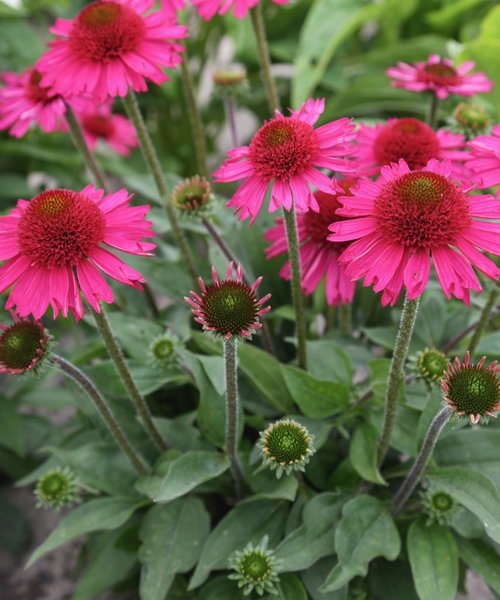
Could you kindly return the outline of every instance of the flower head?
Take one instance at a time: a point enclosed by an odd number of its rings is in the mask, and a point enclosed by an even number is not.
[[[38,481],[35,488],[34,493],[37,499],[37,507],[50,508],[57,511],[64,507],[68,507],[75,503],[80,502],[78,481],[72,471],[67,467],[63,469],[61,468],[54,469],[43,474]]]
[[[485,188],[498,185],[500,184],[500,125],[496,125],[492,128],[491,135],[478,136],[469,143],[471,151],[470,158],[467,163],[467,167],[473,171],[477,176],[481,178],[481,187]]]
[[[186,27],[173,24],[170,16],[162,10],[147,14],[154,4],[151,0],[97,0],[85,6],[73,20],[58,19],[50,31],[59,38],[49,44],[51,48],[38,61],[37,68],[42,74],[42,83],[65,97],[76,95],[88,95],[102,101],[108,96],[126,96],[129,87],[138,92],[147,91],[146,79],[159,85],[168,79],[161,67],[173,68],[181,61],[179,54],[183,47],[168,41],[186,38],[187,32]]]
[[[6,307],[15,309],[20,316],[32,314],[37,319],[44,315],[50,303],[56,318],[60,310],[65,317],[71,311],[78,320],[83,316],[82,293],[94,310],[100,312],[100,301],[113,302],[115,296],[100,271],[121,283],[140,289],[145,281],[140,273],[133,269],[111,252],[112,248],[134,255],[150,256],[155,244],[142,241],[143,237],[152,237],[151,222],[144,219],[150,206],[129,207],[131,197],[125,189],[108,195],[90,185],[80,192],[64,189],[47,190],[29,201],[19,200],[16,208],[8,215],[0,218],[0,260],[8,261],[0,268],[0,293],[13,285]]]
[[[477,135],[486,133],[490,128],[492,120],[490,113],[480,104],[468,102],[461,102],[455,108],[452,116],[449,121],[454,130],[464,134],[467,139],[472,139]]]
[[[373,285],[376,292],[383,291],[382,303],[394,305],[404,285],[410,300],[421,295],[427,285],[432,259],[439,282],[447,298],[454,296],[469,305],[471,289],[478,292],[483,291],[471,264],[486,276],[496,280],[500,277],[500,269],[479,250],[500,254],[500,206],[491,195],[466,195],[471,188],[456,184],[451,178],[451,166],[448,160],[442,163],[433,159],[421,170],[412,172],[402,158],[399,163],[381,168],[381,177],[375,182],[363,179],[351,191],[352,196],[342,197],[343,207],[337,213],[345,217],[359,217],[331,224],[330,228],[334,233],[329,239],[337,242],[355,240],[340,256],[339,261],[346,264],[346,274],[353,279],[365,278],[364,286]]]
[[[232,279],[233,263],[230,261],[224,281],[219,281],[215,267],[212,267],[212,284],[206,285],[202,278],[198,279],[201,291],[201,296],[190,290],[191,298],[185,297],[184,300],[192,307],[192,311],[196,321],[202,325],[204,330],[222,336],[226,339],[236,336],[250,338],[255,331],[263,326],[258,319],[270,310],[271,306],[264,306],[271,296],[270,293],[259,299],[255,293],[263,278],[259,277],[251,287],[243,281],[242,269],[239,265],[236,270],[236,279]]]
[[[496,412],[500,410],[500,367],[495,360],[488,367],[484,366],[487,357],[484,357],[476,364],[470,362],[470,353],[467,351],[463,363],[456,357],[454,363],[450,361],[441,384],[445,401],[456,414],[470,418],[472,424],[478,423],[482,417],[496,417]]]
[[[286,418],[275,422],[268,426],[266,430],[260,433],[260,439],[258,444],[262,451],[264,464],[269,465],[272,470],[276,470],[276,475],[279,480],[283,473],[289,475],[294,471],[303,471],[311,456],[316,452],[313,443],[314,437],[305,427],[294,420]]]
[[[21,374],[31,370],[36,371],[41,364],[47,353],[48,348],[49,336],[40,321],[34,321],[27,319],[20,319],[14,316],[15,322],[9,327],[0,323],[0,373]]]
[[[169,366],[175,361],[180,341],[178,337],[168,332],[166,332],[154,338],[149,347],[149,355],[154,366],[158,369],[163,369]]]
[[[426,383],[439,382],[443,377],[444,372],[448,365],[449,360],[445,354],[434,348],[426,348],[425,350],[418,353],[416,359],[416,365],[418,374]]]
[[[433,485],[420,493],[420,499],[423,510],[427,517],[427,526],[436,523],[444,526],[449,525],[454,515],[457,513],[458,505],[454,498],[445,491]]]
[[[276,558],[273,551],[267,549],[268,540],[268,536],[265,536],[256,547],[250,542],[242,551],[236,551],[229,557],[228,566],[237,572],[228,576],[229,578],[238,581],[238,588],[243,588],[244,596],[249,595],[254,589],[260,596],[265,593],[274,594],[278,594],[275,585],[279,580],[277,572],[281,565],[281,561]]]
[[[488,93],[493,87],[493,82],[488,79],[484,73],[480,72],[469,74],[476,63],[469,61],[465,62],[456,68],[450,59],[441,57],[437,55],[430,55],[426,62],[418,62],[412,65],[400,61],[396,67],[387,68],[386,74],[396,80],[391,82],[392,86],[415,92],[432,91],[440,99],[444,99],[453,94],[467,97],[479,93]]]
[[[212,19],[216,15],[225,15],[232,7],[234,16],[239,19],[246,18],[248,11],[258,5],[261,0],[191,0],[201,17],[207,21]],[[290,0],[271,0],[276,4],[287,4]]]
[[[182,214],[192,216],[198,216],[205,215],[209,210],[209,206],[212,196],[212,192],[210,184],[205,177],[197,175],[191,178],[187,178],[172,189],[172,201],[177,208]]]
[[[315,197],[319,207],[319,212],[310,211],[297,215],[298,233],[302,274],[302,287],[305,294],[312,294],[318,286],[323,278],[326,278],[326,297],[329,305],[338,305],[351,302],[354,295],[355,285],[345,274],[345,267],[339,264],[338,258],[347,245],[343,242],[335,243],[328,241],[329,231],[328,227],[332,223],[343,219],[336,214],[336,210],[341,207],[336,194],[330,194],[323,192],[315,192]],[[265,250],[268,260],[288,251],[288,245],[284,220],[280,218],[275,226],[266,231],[265,239],[272,244]],[[288,260],[280,272],[280,276],[287,280],[291,278],[290,264]],[[344,193],[348,193],[348,180],[344,180],[339,183],[346,188]]]
[[[349,118],[343,118],[315,129],[313,125],[324,110],[324,99],[316,100],[310,99],[288,117],[283,116],[279,111],[256,132],[248,146],[235,148],[229,152],[230,158],[213,174],[217,182],[233,181],[244,178],[244,182],[228,204],[243,219],[250,217],[252,223],[258,215],[270,184],[272,189],[269,211],[274,213],[280,206],[290,211],[294,202],[298,212],[305,212],[310,209],[318,211],[319,206],[309,187],[311,185],[324,192],[331,193],[342,190],[332,179],[317,169],[324,168],[340,172],[348,172],[352,170],[344,157],[355,152],[354,146],[346,144],[355,137],[354,127]]]
[[[62,129],[64,122],[64,116],[66,109],[63,99],[53,89],[41,85],[41,76],[38,70],[31,68],[19,74],[5,71],[1,76],[3,85],[0,89],[0,130],[9,130],[10,135],[20,138],[24,136],[32,124],[36,123],[46,133]]]
[[[121,115],[112,113],[111,103],[105,103],[98,106],[89,105],[87,108],[76,113],[79,120],[89,149],[93,151],[99,141],[103,141],[120,155],[125,156],[130,155],[131,149],[139,146],[137,135],[133,124],[125,117]]]
[[[442,159],[449,159],[453,166],[453,175],[462,176],[462,169],[460,165],[469,157],[469,153],[463,150],[465,142],[462,135],[452,133],[442,129],[435,132],[430,126],[414,118],[404,118],[400,119],[389,119],[386,124],[379,124],[372,127],[361,125],[356,140],[358,151],[356,158],[356,163],[359,167],[358,175],[372,176],[378,174],[381,166],[396,163],[403,158],[413,171],[425,167],[431,158]]]

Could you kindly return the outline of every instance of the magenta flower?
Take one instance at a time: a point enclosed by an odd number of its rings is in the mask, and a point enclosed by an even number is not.
[[[121,283],[140,289],[145,281],[140,273],[130,267],[113,253],[110,248],[135,255],[150,256],[155,245],[141,240],[153,236],[151,222],[144,219],[150,206],[129,207],[131,197],[125,189],[108,195],[90,185],[79,192],[63,189],[47,190],[29,201],[19,200],[17,206],[9,215],[0,217],[0,260],[8,261],[0,268],[0,293],[13,286],[6,307],[13,308],[21,316],[33,315],[37,319],[44,315],[50,303],[56,318],[60,310],[65,317],[71,311],[78,321],[84,314],[80,291],[95,311],[100,312],[100,301],[114,302],[114,294],[100,271]]]
[[[396,163],[402,158],[412,170],[422,169],[432,158],[449,159],[452,163],[453,175],[457,177],[463,176],[462,163],[469,158],[469,153],[463,150],[465,144],[464,137],[460,134],[455,134],[442,129],[435,132],[430,126],[414,118],[403,118],[401,119],[389,119],[386,124],[378,124],[372,127],[361,125],[356,140],[358,147],[356,162],[359,168],[358,175],[372,176],[378,174],[381,166]]]
[[[162,9],[165,13],[169,19],[177,20],[177,11],[184,9],[186,4],[185,0],[161,0],[160,4]]]
[[[145,15],[154,5],[154,0],[98,0],[89,4],[73,20],[57,19],[51,31],[61,39],[50,42],[51,49],[38,60],[37,68],[42,74],[42,83],[49,86],[65,97],[73,95],[88,95],[102,101],[108,96],[126,96],[129,87],[138,92],[147,91],[146,78],[159,85],[168,79],[161,67],[174,68],[181,60],[179,54],[184,48],[168,41],[187,37],[187,27],[175,25],[163,10]]]
[[[491,135],[478,136],[469,143],[471,151],[470,159],[467,163],[467,167],[480,177],[482,182],[480,187],[490,187],[500,184],[500,125],[495,125],[492,130]]]
[[[352,301],[356,285],[346,276],[344,265],[339,265],[338,258],[346,247],[346,242],[334,243],[328,240],[330,224],[343,219],[336,214],[336,210],[342,206],[339,202],[336,195],[318,191],[314,195],[319,205],[319,212],[310,211],[297,215],[298,231],[302,276],[302,287],[305,294],[309,295],[314,292],[322,280],[326,278],[326,293],[327,303],[334,306],[348,303]],[[275,226],[266,231],[264,238],[272,244],[266,250],[266,257],[270,259],[288,252],[288,243],[283,219],[279,218]],[[287,280],[291,279],[290,264],[288,260],[280,271],[280,276]],[[347,190],[343,193],[348,193],[347,186],[342,182]]]
[[[63,116],[66,110],[63,99],[51,89],[40,85],[41,75],[36,69],[30,68],[20,74],[5,71],[1,76],[4,86],[0,88],[0,130],[9,130],[10,135],[20,138],[24,136],[33,123],[38,124],[43,131],[48,133],[62,128],[64,121]]]
[[[498,281],[500,269],[479,250],[500,254],[500,204],[490,195],[466,195],[471,188],[456,184],[450,179],[451,165],[449,161],[441,163],[433,158],[422,170],[412,171],[402,158],[399,163],[381,168],[381,177],[376,181],[362,180],[351,191],[352,195],[339,198],[344,207],[337,212],[344,217],[358,217],[332,224],[330,240],[340,242],[355,240],[340,256],[340,262],[346,264],[346,274],[355,280],[365,277],[364,286],[373,285],[376,292],[383,291],[382,303],[395,305],[403,285],[409,298],[414,299],[423,293],[429,278],[431,258],[440,284],[447,298],[454,296],[469,305],[471,289],[480,293],[482,289],[471,264],[488,277]]]
[[[192,2],[201,17],[206,20],[210,20],[216,15],[224,15],[233,7],[233,13],[236,18],[242,19],[246,17],[249,10],[259,4],[260,0],[192,0]],[[276,4],[287,4],[290,0],[271,0]]]
[[[88,146],[90,150],[94,150],[98,141],[103,141],[120,155],[126,156],[130,154],[131,149],[139,146],[137,135],[133,124],[125,117],[121,115],[112,113],[111,103],[106,103],[99,106],[93,106],[89,104],[84,110],[76,111],[79,120]]]
[[[269,212],[275,212],[280,206],[290,211],[293,201],[298,211],[305,212],[309,209],[319,211],[319,206],[309,187],[311,185],[324,192],[331,193],[342,190],[333,180],[317,168],[323,168],[339,172],[347,173],[353,171],[345,157],[355,152],[354,146],[346,144],[355,138],[354,127],[349,118],[343,118],[313,130],[313,125],[324,110],[324,99],[316,100],[310,99],[297,111],[291,111],[290,117],[285,117],[278,111],[273,119],[267,121],[254,135],[248,146],[237,147],[229,151],[230,158],[213,174],[217,182],[235,181],[244,178],[244,182],[228,203],[227,207],[235,207],[240,219],[251,217],[251,223],[257,217],[270,184],[272,189]]]
[[[225,280],[220,281],[214,266],[212,269],[212,284],[206,285],[202,278],[198,279],[202,295],[190,290],[191,298],[184,297],[185,301],[190,305],[196,322],[200,323],[205,331],[220,335],[227,339],[234,336],[248,338],[258,329],[262,327],[259,318],[270,310],[271,306],[263,306],[271,297],[270,293],[259,299],[257,298],[256,291],[262,281],[262,277],[258,278],[251,287],[243,281],[242,270],[240,264],[236,270],[236,279],[232,279],[233,262],[229,262]]]
[[[432,91],[440,99],[445,99],[451,94],[463,96],[471,96],[478,93],[488,93],[493,87],[493,82],[488,79],[484,73],[480,72],[468,74],[475,65],[472,61],[463,62],[459,67],[454,67],[453,62],[447,58],[442,58],[438,55],[430,55],[426,62],[418,62],[413,65],[401,62],[395,67],[387,69],[386,74],[396,80],[390,83],[394,87],[402,88],[413,92]]]

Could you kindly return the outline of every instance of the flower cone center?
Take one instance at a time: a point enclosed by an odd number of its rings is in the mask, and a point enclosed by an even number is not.
[[[296,119],[277,117],[264,124],[254,136],[249,145],[249,158],[258,176],[266,180],[287,178],[301,172],[309,167],[313,162],[319,151],[316,135],[311,125]]]
[[[426,124],[413,118],[404,118],[385,126],[380,132],[374,142],[374,154],[378,164],[387,165],[400,159],[404,159],[412,170],[420,169],[426,165],[430,159],[438,156],[440,149],[439,141],[434,131]]]
[[[336,214],[336,210],[342,206],[336,195],[318,191],[314,194],[319,206],[319,212],[309,211],[303,215],[303,222],[307,237],[318,244],[322,244],[339,252],[340,252],[349,244],[344,242],[330,242],[327,238],[331,233],[328,228],[332,223],[343,220],[343,217]],[[349,195],[348,190],[345,194]]]
[[[490,116],[486,110],[480,105],[467,103],[460,103],[455,109],[453,114],[458,123],[474,131],[482,131],[487,127],[490,121]]]
[[[68,190],[61,189],[47,191],[37,196],[31,201],[21,217],[18,229],[18,239],[22,253],[33,261],[36,265],[51,268],[72,265],[87,257],[92,250],[103,240],[105,231],[105,221],[102,213],[96,204],[84,195]]]
[[[83,117],[82,124],[85,130],[96,137],[106,139],[112,135],[113,131],[113,125],[110,117],[102,115],[87,115]]]
[[[267,454],[280,464],[291,464],[302,459],[306,456],[309,446],[308,441],[305,437],[303,432],[298,429],[291,429],[289,425],[277,425],[269,434],[264,442],[267,449]]]
[[[142,18],[133,10],[127,6],[111,1],[98,1],[92,3],[83,9],[75,20],[69,36],[69,42],[73,51],[82,58],[96,62],[108,62],[125,54],[136,50],[144,37],[146,28]]]
[[[249,555],[242,558],[242,563],[241,567],[242,572],[247,579],[254,581],[261,581],[267,578],[270,573],[270,569],[269,562],[265,556],[253,552]]]
[[[454,508],[455,504],[453,499],[449,495],[445,493],[438,492],[432,496],[432,503],[435,509],[442,512],[446,512],[453,508]]]
[[[475,367],[463,367],[450,376],[448,383],[448,391],[447,395],[452,405],[454,405],[458,413],[462,412],[466,415],[483,415],[490,411],[494,411],[496,406],[500,400],[500,383],[496,375],[486,368],[474,366]]]
[[[231,334],[238,335],[256,322],[258,309],[255,296],[250,287],[240,282],[232,280],[227,280],[208,287],[202,299],[202,309],[207,325],[214,328],[221,335]]]
[[[40,102],[42,103],[46,102],[49,98],[47,89],[40,86],[41,78],[41,74],[34,68],[31,73],[30,77],[26,85],[26,93],[29,99],[35,102]]]
[[[386,236],[389,243],[397,243],[414,249],[447,246],[454,243],[459,233],[469,226],[471,220],[466,199],[461,190],[449,179],[436,173],[420,171],[406,174],[384,184],[374,204],[376,218],[380,228]]]
[[[32,366],[34,360],[43,353],[44,347],[44,333],[40,326],[34,322],[27,321],[23,321],[14,324],[3,333],[0,337],[0,363],[13,370],[25,370]]]
[[[451,66],[440,63],[437,64],[425,65],[419,73],[419,79],[422,81],[443,85],[455,85],[460,81],[456,70]]]

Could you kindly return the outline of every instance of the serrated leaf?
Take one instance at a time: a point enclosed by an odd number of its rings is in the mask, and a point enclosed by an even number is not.
[[[143,522],[140,532],[140,537],[143,543],[139,551],[139,560],[143,566],[141,573],[140,590],[141,600],[164,600],[176,573],[184,573],[192,569],[197,561],[203,544],[210,531],[210,518],[201,501],[195,497],[189,497],[176,500],[165,506],[156,506],[150,509]]]
[[[352,466],[361,477],[367,481],[383,485],[387,485],[385,481],[378,470],[377,459],[377,448],[379,437],[378,430],[371,424],[367,422],[359,426],[355,431],[352,438],[349,452],[349,456]]]
[[[437,525],[425,526],[421,520],[413,522],[409,529],[407,539],[407,549],[415,586],[420,600],[454,600],[457,591],[459,570],[458,569],[458,551],[454,538],[447,528]]]

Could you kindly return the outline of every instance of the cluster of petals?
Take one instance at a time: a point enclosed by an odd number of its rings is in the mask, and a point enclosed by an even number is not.
[[[398,164],[382,167],[378,181],[362,180],[351,191],[352,196],[340,197],[343,207],[336,212],[350,219],[334,223],[330,227],[332,241],[353,241],[338,259],[346,265],[346,274],[354,280],[364,278],[364,286],[373,285],[375,292],[383,292],[381,303],[394,305],[404,285],[408,298],[414,299],[422,294],[428,282],[432,259],[438,280],[446,297],[450,299],[452,295],[469,305],[470,290],[483,291],[471,264],[490,279],[499,280],[500,270],[482,251],[500,255],[500,204],[490,195],[466,195],[472,188],[456,184],[451,178],[451,165],[449,161],[440,162],[433,159],[421,170],[411,171],[402,158]]]
[[[484,73],[480,72],[470,73],[476,64],[471,61],[466,61],[456,68],[450,58],[442,58],[438,55],[434,54],[428,57],[427,61],[418,62],[411,65],[400,61],[397,66],[387,69],[386,74],[395,80],[390,83],[394,87],[400,88],[415,92],[432,91],[440,99],[445,99],[451,94],[467,97],[480,93],[490,92],[493,87],[493,82],[488,79]]]
[[[206,20],[210,20],[217,15],[224,15],[232,8],[235,17],[241,19],[246,18],[249,10],[250,10],[259,4],[261,0],[191,0],[191,2],[195,7],[202,18]],[[281,5],[286,4],[290,1],[288,0],[272,0],[273,3]]]
[[[492,130],[491,135],[485,135],[476,137],[469,144],[471,152],[467,165],[477,176],[481,178],[481,187],[485,188],[498,185],[500,184],[500,125],[495,125]]]
[[[79,121],[88,147],[92,152],[99,141],[103,141],[120,155],[125,156],[129,155],[132,149],[138,147],[139,143],[136,131],[132,123],[125,116],[113,113],[111,103],[107,102],[97,106],[89,104],[84,108],[76,112]]]
[[[184,47],[172,41],[187,37],[187,28],[174,23],[168,12],[161,10],[147,14],[154,5],[154,0],[97,0],[87,5],[74,19],[57,19],[50,31],[59,38],[49,43],[50,48],[39,60],[36,65],[42,76],[42,83],[66,98],[75,95],[87,95],[102,101],[107,97],[126,96],[129,87],[139,93],[147,90],[147,79],[159,85],[168,79],[162,68],[173,68],[181,62],[180,54]]]
[[[32,314],[36,320],[45,314],[50,303],[55,317],[61,312],[66,317],[70,311],[78,321],[84,314],[81,293],[94,310],[100,312],[100,301],[112,303],[115,295],[100,271],[121,283],[140,289],[145,281],[140,273],[129,266],[114,254],[111,249],[135,255],[150,256],[155,244],[141,240],[153,236],[151,222],[144,219],[150,206],[129,206],[131,195],[124,189],[108,195],[90,185],[79,192],[61,189],[46,191],[29,201],[19,200],[16,207],[7,215],[0,218],[0,261],[7,261],[0,268],[0,293],[13,286],[5,306],[23,317]]]
[[[331,222],[341,219],[335,216],[335,210],[341,206],[337,199],[336,195],[316,191],[315,196],[319,203],[320,209],[318,213],[311,211],[297,215],[297,223],[301,269],[301,276],[302,289],[306,295],[312,294],[317,288],[321,281],[325,279],[325,289],[327,304],[335,306],[352,302],[355,290],[355,284],[345,273],[345,266],[339,263],[339,257],[346,245],[342,243],[334,243],[328,240],[329,231],[328,226]],[[283,219],[279,218],[275,226],[266,231],[265,239],[272,244],[266,249],[266,258],[271,259],[280,255],[288,253],[288,244],[285,225]],[[288,281],[292,278],[289,259],[281,269],[280,276]]]
[[[465,149],[465,136],[442,129],[435,131],[428,125],[423,122],[413,118],[390,119],[386,122],[370,126],[361,124],[357,133],[356,144],[358,150],[355,157],[358,176],[371,176],[379,174],[381,166],[388,165],[403,158],[411,169],[423,168],[433,158],[441,160],[450,160],[453,168],[452,175],[459,178],[463,176],[463,164],[469,157],[469,153]]]
[[[233,207],[241,220],[250,217],[253,223],[261,208],[270,186],[272,191],[268,212],[275,212],[280,206],[289,211],[294,203],[299,213],[311,209],[318,212],[319,206],[309,186],[328,193],[342,190],[335,181],[319,169],[325,169],[348,174],[354,170],[347,158],[356,151],[351,141],[357,136],[350,118],[343,118],[314,129],[314,125],[324,110],[325,99],[309,99],[296,111],[290,111],[288,118],[277,110],[274,118],[266,122],[254,135],[248,146],[237,147],[229,151],[229,157],[213,175],[218,183],[244,179],[243,183],[228,203],[227,207]]]
[[[10,135],[20,138],[25,135],[33,123],[38,124],[43,131],[48,133],[62,128],[64,124],[65,104],[61,96],[51,89],[41,85],[41,75],[36,69],[30,68],[21,73],[5,72],[1,74],[2,86],[0,90],[0,130],[9,130]]]

